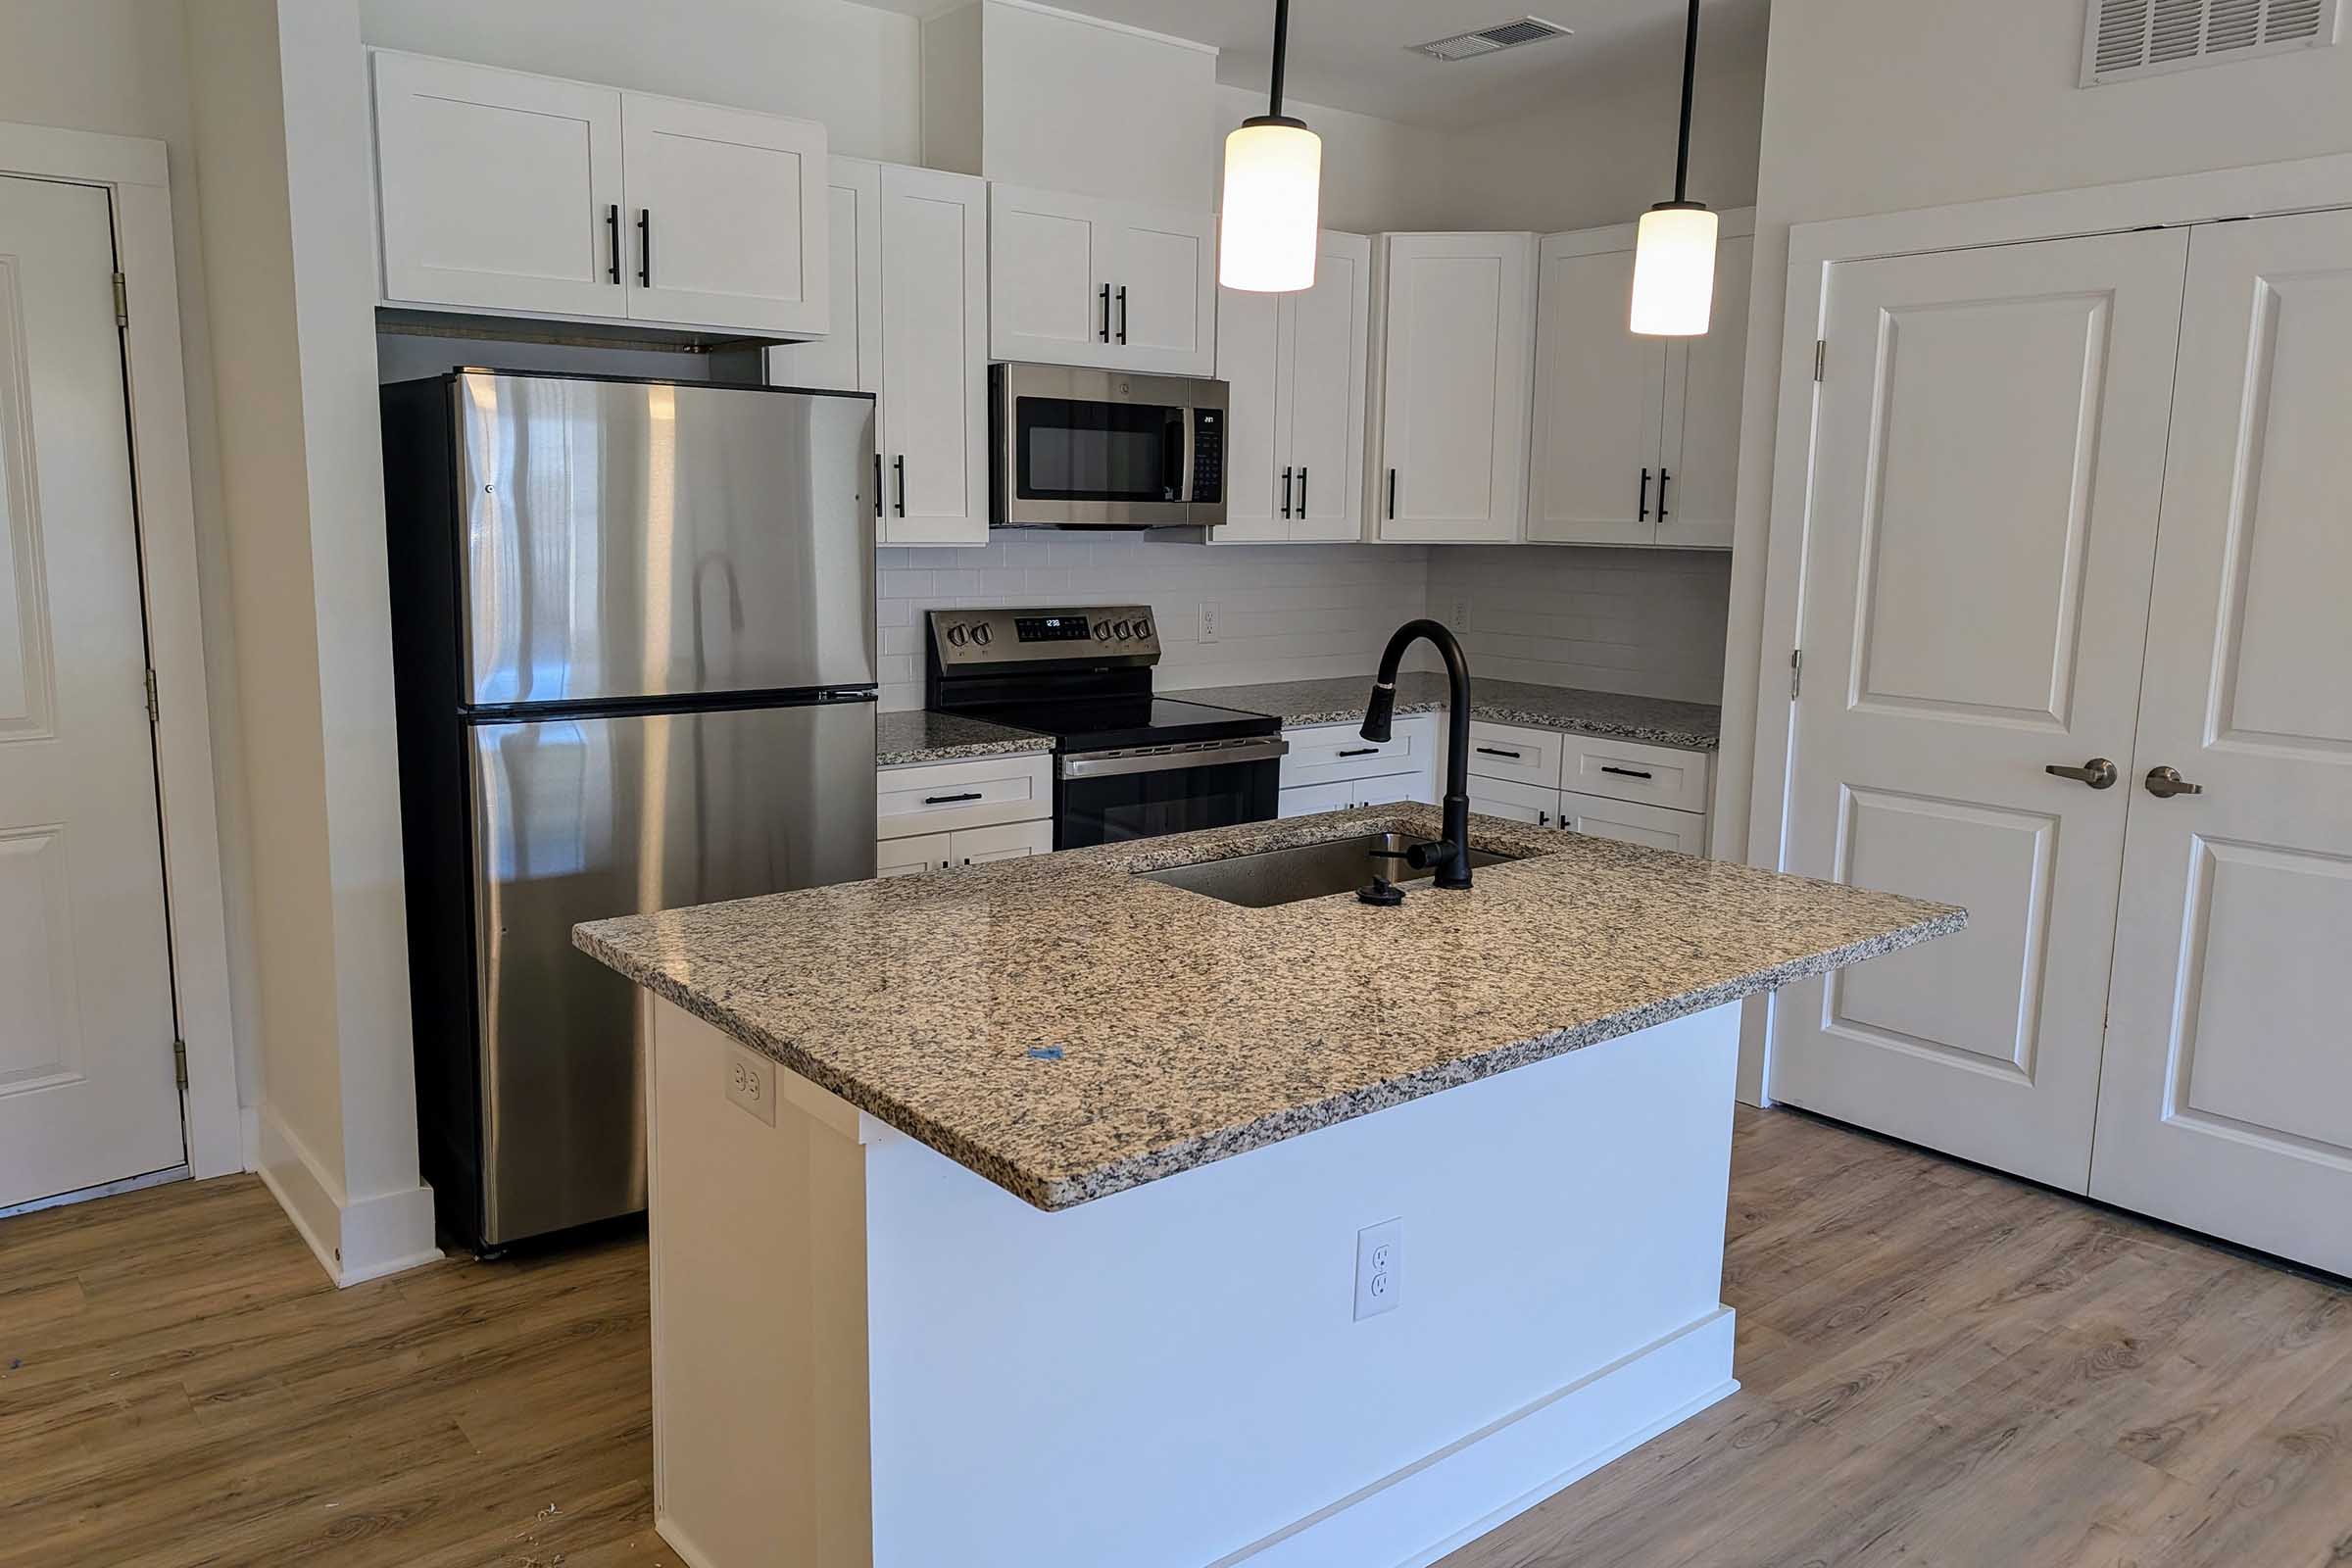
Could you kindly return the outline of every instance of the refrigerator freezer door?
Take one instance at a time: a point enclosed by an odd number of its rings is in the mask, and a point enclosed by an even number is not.
[[[639,1209],[646,1203],[639,991],[571,946],[575,922],[872,877],[875,863],[874,703],[839,702],[760,709],[472,725],[476,953],[482,1086],[483,1243],[489,1246]]]
[[[462,543],[462,612],[467,687],[456,700],[472,706],[561,703],[718,692],[866,686],[875,682],[874,400],[857,395],[466,372],[455,377],[466,535]]]

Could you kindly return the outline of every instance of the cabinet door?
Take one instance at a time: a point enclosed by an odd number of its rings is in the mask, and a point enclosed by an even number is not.
[[[1533,237],[1522,233],[1396,235],[1388,238],[1383,314],[1381,457],[1373,481],[1380,486],[1378,537],[1392,541],[1510,542],[1520,537],[1524,523],[1525,463],[1533,348]]]
[[[718,328],[784,333],[823,333],[829,330],[827,161],[825,128],[821,123],[628,92],[622,106],[623,163],[634,267],[624,269],[631,318]]]
[[[1353,792],[1361,781],[1344,780],[1336,782],[1280,789],[1278,799],[1278,817],[1289,818],[1346,809],[1354,804]]]
[[[1288,537],[1297,540],[1357,540],[1363,535],[1362,496],[1370,298],[1370,241],[1366,236],[1330,232],[1321,235],[1314,287],[1286,298],[1285,313],[1291,321],[1281,363],[1288,434],[1283,462],[1294,466],[1297,489]]]
[[[1560,791],[1540,786],[1474,775],[1469,780],[1470,809],[1475,812],[1543,827],[1562,827]]]
[[[990,187],[989,278],[991,358],[1002,360],[1082,365],[1110,365],[1110,246],[1116,226],[1105,216],[1110,205],[1098,199],[997,184]]]
[[[1662,413],[1670,350],[1666,340],[1631,333],[1629,319],[1634,254],[1630,245],[1594,250],[1595,236],[1563,233],[1545,238],[1541,251],[1534,421],[1527,537],[1532,541],[1648,545],[1655,539]]]
[[[1284,295],[1220,290],[1216,331],[1217,351],[1215,372],[1229,387],[1225,465],[1227,521],[1211,530],[1211,542],[1280,541],[1289,538],[1292,480],[1280,455],[1287,442],[1279,365],[1289,308]]]
[[[882,385],[881,166],[871,161],[834,156],[828,161],[828,281],[833,328],[828,337],[767,349],[767,377],[770,385],[880,393]],[[877,410],[877,448],[888,448],[887,410]]]
[[[956,865],[969,865],[1053,853],[1053,822],[1041,820],[956,832],[953,836],[949,856]]]
[[[945,833],[877,840],[876,851],[876,878],[881,879],[946,869],[953,863],[953,835]]]
[[[624,264],[615,257],[612,222],[623,215],[621,94],[617,90],[380,50],[373,55],[382,296],[393,303],[453,305],[506,311],[619,318],[625,313]]]
[[[1725,239],[1719,248],[1709,333],[1676,343],[1669,354],[1660,472],[1666,474],[1657,497],[1656,543],[1662,546],[1728,548],[1732,546],[1753,247],[1752,235]]]
[[[1358,807],[1422,802],[1427,794],[1424,787],[1425,773],[1402,773],[1356,781],[1351,790],[1352,804]]]
[[[1111,243],[1112,355],[1105,363],[1123,368],[1170,374],[1208,375],[1214,367],[1216,295],[1213,261],[1214,220],[1209,215],[1129,208],[1121,217]]]
[[[881,171],[883,387],[886,495],[881,537],[886,544],[985,544],[988,537],[986,182],[966,175],[893,166]]]
[[[1559,795],[1563,825],[1580,833],[1697,856],[1704,855],[1706,815],[1562,791]]]

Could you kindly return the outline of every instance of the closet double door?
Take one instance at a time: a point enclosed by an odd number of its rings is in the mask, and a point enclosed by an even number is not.
[[[2342,608],[2352,563],[2352,214],[2328,213],[1839,264],[1826,293],[1787,868],[1968,906],[1966,932],[1781,994],[1770,1083],[1773,1097],[2331,1270],[2352,1272],[2352,1017],[2336,986],[2352,904],[2352,626]]]

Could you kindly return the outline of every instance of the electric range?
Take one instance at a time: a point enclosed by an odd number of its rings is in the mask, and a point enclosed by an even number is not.
[[[926,707],[1054,737],[1054,846],[1058,849],[1272,819],[1279,809],[1280,760],[1288,749],[1277,717],[1154,695],[1152,676],[1162,650],[1150,607],[1112,606],[1069,609],[936,610],[928,612]]]

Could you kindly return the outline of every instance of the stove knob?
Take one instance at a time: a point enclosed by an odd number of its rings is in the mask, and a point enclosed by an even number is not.
[[[1117,639],[1122,642],[1131,640],[1133,633],[1132,622],[1121,620],[1114,624],[1113,631]]]
[[[1140,640],[1150,641],[1154,635],[1152,627],[1150,621],[1146,619],[1138,619],[1134,624],[1135,637]]]
[[[964,647],[970,637],[966,628],[961,622],[949,626],[945,634],[947,641],[953,646],[958,648]]]
[[[986,648],[993,639],[993,633],[990,626],[985,623],[980,623],[972,626],[970,634],[973,645]]]
[[[1096,622],[1094,630],[1094,639],[1100,643],[1108,643],[1112,637],[1112,630],[1111,623],[1105,620]]]

